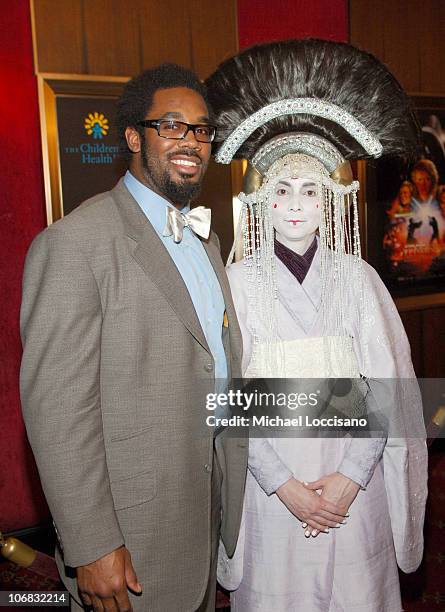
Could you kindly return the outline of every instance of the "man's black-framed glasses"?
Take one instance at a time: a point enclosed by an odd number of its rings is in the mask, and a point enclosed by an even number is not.
[[[214,139],[216,132],[216,127],[209,124],[191,124],[175,120],[175,119],[156,119],[148,120],[139,121],[138,125],[149,128],[153,128],[157,130],[159,136],[163,138],[174,139],[180,140],[185,138],[188,132],[192,130],[197,141],[204,143],[211,143]]]

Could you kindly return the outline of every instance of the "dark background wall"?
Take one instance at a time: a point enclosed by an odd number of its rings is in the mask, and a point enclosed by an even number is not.
[[[407,91],[412,94],[418,93],[441,96],[445,96],[445,2],[441,0],[373,0],[350,0],[350,42],[373,53],[389,67]],[[414,300],[402,300],[397,302],[410,342],[416,374],[420,377],[445,377],[445,311],[443,295],[436,298],[436,306],[427,305],[433,300],[423,300],[423,307],[419,308]]]
[[[1,0],[0,47],[4,92],[0,99],[2,114],[1,140],[2,194],[0,209],[1,304],[0,311],[1,383],[0,412],[0,529],[9,530],[38,523],[46,513],[33,462],[26,444],[18,394],[18,374],[20,355],[18,324],[21,276],[25,252],[31,240],[46,225],[35,72],[74,74],[131,76],[147,66],[163,61],[175,61],[195,69],[203,79],[225,58],[241,48],[261,41],[291,37],[315,36],[348,41],[350,29],[351,42],[373,52],[389,65],[410,93],[423,92],[445,95],[445,2],[441,0],[372,0],[311,0],[275,0],[272,7],[270,0],[161,0],[30,0]],[[444,341],[445,308],[438,306],[402,312],[410,338],[416,370],[419,376],[442,376],[445,371]],[[224,237],[223,248],[227,253],[231,240],[231,213],[226,206],[232,196],[229,168],[213,165],[209,171],[200,201],[213,207],[216,231]],[[31,23],[35,26],[32,40]]]

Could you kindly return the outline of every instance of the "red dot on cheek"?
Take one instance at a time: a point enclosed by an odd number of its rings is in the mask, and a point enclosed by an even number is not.
[[[273,208],[277,209],[275,208],[277,208],[277,204],[275,202],[273,205]]]

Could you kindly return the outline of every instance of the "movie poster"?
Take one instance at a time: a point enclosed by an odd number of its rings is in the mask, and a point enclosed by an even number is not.
[[[413,163],[409,165],[394,161],[382,161],[377,168],[377,201],[383,204],[384,216],[381,220],[383,229],[382,249],[383,253],[383,266],[382,275],[387,285],[393,289],[412,289],[414,293],[444,290],[445,286],[445,110],[432,107],[418,109],[418,115],[422,129],[423,150],[419,158]]]

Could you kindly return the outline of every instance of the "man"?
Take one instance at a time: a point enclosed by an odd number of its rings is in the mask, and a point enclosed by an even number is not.
[[[198,211],[198,225],[185,216],[191,198],[197,195],[208,163],[214,130],[211,124],[203,86],[193,73],[176,65],[165,64],[141,74],[128,83],[118,106],[118,125],[130,157],[130,170],[114,189],[89,200],[36,237],[27,258],[21,319],[24,350],[21,374],[22,410],[60,542],[58,562],[64,580],[78,601],[97,610],[174,611],[214,610],[216,559],[221,499],[223,508],[221,534],[229,553],[235,548],[241,512],[247,449],[242,440],[227,439],[202,426],[205,421],[205,395],[228,376],[239,376],[241,338],[215,234],[203,239],[192,231],[192,226],[206,237],[206,211]]]

